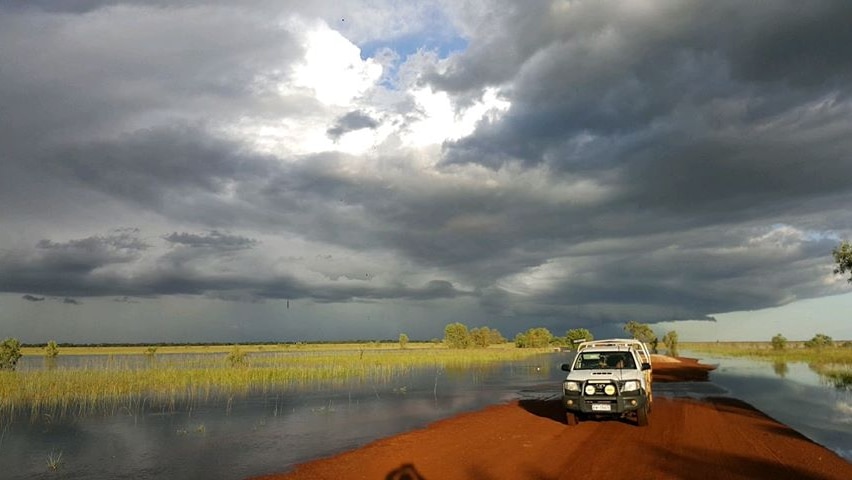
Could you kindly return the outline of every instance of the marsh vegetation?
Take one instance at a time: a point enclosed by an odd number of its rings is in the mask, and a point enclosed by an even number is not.
[[[743,357],[772,363],[776,372],[785,372],[787,363],[803,363],[835,387],[841,389],[852,389],[852,342],[835,342],[823,335],[817,334],[813,339],[806,341],[788,341],[778,334],[768,342],[697,342],[681,343],[682,348],[695,352],[705,353],[722,357]]]
[[[211,399],[224,398],[231,400],[250,395],[293,390],[371,384],[381,385],[404,378],[415,369],[432,368],[439,372],[518,360],[541,354],[543,350],[515,348],[512,344],[495,345],[490,348],[455,350],[424,343],[409,342],[404,349],[398,344],[252,345],[248,346],[161,346],[153,351],[148,347],[63,347],[60,359],[65,361],[77,355],[83,362],[58,362],[50,368],[23,368],[16,371],[0,371],[0,418],[52,416],[56,417],[135,412],[147,409],[171,410],[189,408]],[[44,356],[44,349],[24,348],[23,355]]]

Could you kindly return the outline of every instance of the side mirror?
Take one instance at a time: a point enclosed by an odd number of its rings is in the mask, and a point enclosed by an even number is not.
[[[570,371],[570,365],[565,363],[564,363],[559,367],[564,371]]]
[[[641,370],[645,371],[646,370],[651,370],[651,364],[646,362],[643,362],[641,366]]]

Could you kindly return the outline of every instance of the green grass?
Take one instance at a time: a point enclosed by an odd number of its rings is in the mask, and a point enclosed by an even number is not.
[[[773,349],[770,342],[685,342],[680,345],[682,349],[724,357],[742,357],[771,362],[777,365],[786,365],[786,363],[806,363],[813,370],[838,389],[852,389],[852,346],[847,342],[836,342],[834,347],[814,348],[808,348],[804,346],[804,342],[789,342],[784,349]]]
[[[229,367],[225,356],[234,346],[219,346],[206,350],[201,347],[161,347],[149,362],[132,362],[127,359],[112,360],[103,365],[86,365],[76,368],[11,372],[0,372],[0,418],[24,415],[34,418],[41,416],[89,415],[99,413],[135,412],[145,408],[174,410],[179,405],[192,405],[214,398],[230,398],[249,394],[292,389],[322,388],[347,383],[383,385],[404,378],[417,368],[455,371],[483,367],[505,361],[522,360],[549,350],[519,349],[512,347],[462,350],[439,348],[391,348],[381,345],[370,348],[358,343],[358,348],[344,348],[340,345],[307,348],[260,346],[240,346],[241,350],[249,353],[246,366]],[[130,354],[125,348],[135,348],[135,354],[142,357],[144,349],[139,347],[101,347],[82,350],[87,355],[113,355]],[[174,353],[197,353],[199,348],[208,355],[187,358]],[[61,350],[60,356],[68,356],[67,347]]]
[[[803,342],[789,342],[786,348],[778,350],[773,349],[769,342],[682,342],[679,347],[684,350],[707,353],[719,356],[736,357],[746,357],[777,362],[801,362],[816,365],[835,364],[852,365],[852,347],[846,346],[840,346],[821,348],[807,348],[803,346]]]

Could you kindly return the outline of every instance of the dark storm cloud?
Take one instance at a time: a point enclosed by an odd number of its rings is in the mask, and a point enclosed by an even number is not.
[[[343,135],[349,132],[361,129],[374,129],[379,125],[378,121],[366,114],[360,111],[352,111],[337,119],[335,125],[327,130],[328,136],[334,139],[338,139]]]
[[[473,135],[445,145],[445,166],[479,164],[496,171],[518,165],[523,169],[541,169],[565,181],[590,180],[608,191],[606,199],[576,208],[565,206],[542,209],[540,215],[560,220],[536,229],[536,218],[501,211],[525,232],[506,244],[543,246],[530,262],[559,257],[570,263],[571,251],[557,244],[610,242],[611,250],[590,264],[582,282],[573,277],[556,282],[551,298],[535,295],[538,310],[569,311],[572,306],[594,304],[602,311],[623,304],[651,306],[645,316],[663,318],[668,308],[676,318],[700,318],[709,313],[771,306],[832,291],[822,281],[833,239],[801,238],[801,246],[780,259],[751,245],[744,254],[730,251],[746,244],[758,225],[792,224],[821,231],[848,230],[850,200],[852,108],[848,94],[852,79],[852,58],[842,52],[852,33],[840,20],[851,16],[852,8],[848,2],[745,4],[738,2],[658,2],[647,4],[579,1],[560,10],[549,7],[509,9],[494,35],[476,37],[468,51],[454,59],[446,73],[429,77],[433,85],[464,96],[487,85],[500,85],[512,105],[506,115],[495,121],[482,121]],[[665,231],[637,252],[623,252],[613,239],[646,238]],[[675,245],[683,249],[683,256],[653,256]],[[695,241],[708,242],[718,251],[692,247]],[[635,254],[653,258],[653,262],[635,262]],[[701,230],[708,237],[697,240],[690,232]],[[506,51],[502,65],[488,66]],[[713,230],[737,231],[739,239]],[[679,267],[661,271],[659,262],[666,264]],[[717,279],[720,264],[729,266]]]
[[[48,163],[50,169],[86,187],[152,210],[180,215],[180,209],[200,202],[203,208],[215,209],[227,202],[220,197],[230,188],[247,184],[266,175],[269,168],[267,159],[260,156],[246,153],[235,143],[213,137],[203,130],[182,126],[177,126],[140,131],[124,135],[115,140],[85,144],[61,150],[53,154]]]
[[[174,9],[129,2],[16,2],[0,5],[0,140],[5,154],[0,164],[0,219],[9,223],[0,256],[0,291],[63,298],[113,297],[117,300],[173,295],[193,295],[239,301],[306,298],[320,303],[475,298],[499,326],[548,324],[705,319],[713,313],[761,308],[838,292],[830,281],[830,250],[837,239],[850,233],[852,150],[852,58],[844,53],[852,39],[850,2],[610,1],[529,2],[491,1],[485,10],[470,4],[452,6],[469,48],[423,72],[413,63],[399,70],[452,95],[460,108],[483,96],[484,87],[495,87],[511,107],[503,114],[481,119],[473,134],[445,144],[437,170],[429,152],[394,148],[395,137],[363,157],[334,152],[295,154],[293,145],[262,147],[257,125],[277,131],[321,118],[316,131],[336,140],[355,130],[378,130],[379,121],[396,115],[403,131],[425,115],[405,91],[394,105],[355,104],[330,110],[301,90],[280,89],[302,57],[305,39],[279,25],[282,7],[254,11],[230,2],[182,3]],[[93,236],[118,224],[156,224],[147,235],[131,228]],[[23,240],[7,232],[29,229],[32,221],[44,231]],[[307,261],[334,248],[335,262]]]
[[[196,8],[147,8],[142,4],[101,10],[85,15],[53,15],[27,11],[0,15],[0,41],[4,46],[0,59],[6,67],[0,73],[0,97],[6,110],[18,112],[13,118],[5,118],[0,138],[16,151],[38,151],[47,144],[92,136],[100,137],[131,129],[175,121],[212,122],[235,115],[277,115],[281,107],[300,110],[299,99],[284,99],[271,93],[279,81],[290,73],[280,67],[298,58],[303,49],[288,31],[270,19],[243,10],[201,5]]]
[[[64,303],[81,304],[74,297],[96,297],[121,295],[115,301],[130,303],[129,297],[155,297],[165,295],[198,295],[231,300],[290,299],[308,298],[321,303],[390,299],[425,300],[467,296],[471,293],[460,290],[447,280],[432,280],[421,286],[395,282],[388,284],[372,283],[369,273],[353,282],[309,283],[288,274],[277,273],[263,265],[251,268],[252,257],[241,257],[250,266],[242,267],[233,262],[239,252],[247,252],[259,242],[236,235],[224,235],[218,232],[207,234],[173,234],[162,238],[168,243],[182,248],[142,257],[141,253],[153,247],[132,236],[140,233],[134,229],[129,233],[92,237],[64,242],[41,240],[31,252],[10,252],[0,257],[0,289],[7,292],[28,291],[65,298]],[[45,299],[26,293],[22,298],[32,302]],[[221,259],[237,267],[218,268]]]

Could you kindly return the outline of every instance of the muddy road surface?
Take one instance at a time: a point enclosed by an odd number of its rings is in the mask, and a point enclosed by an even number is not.
[[[291,471],[259,478],[289,480],[524,480],[550,480],[626,478],[637,479],[852,479],[852,464],[737,399],[721,397],[701,400],[658,398],[654,402],[649,427],[638,427],[628,420],[586,420],[575,426],[568,427],[559,400],[523,400],[496,406],[437,422],[425,428],[380,440],[359,449],[300,465]],[[678,361],[654,361],[655,382],[694,380],[706,380],[710,368],[689,359]]]

